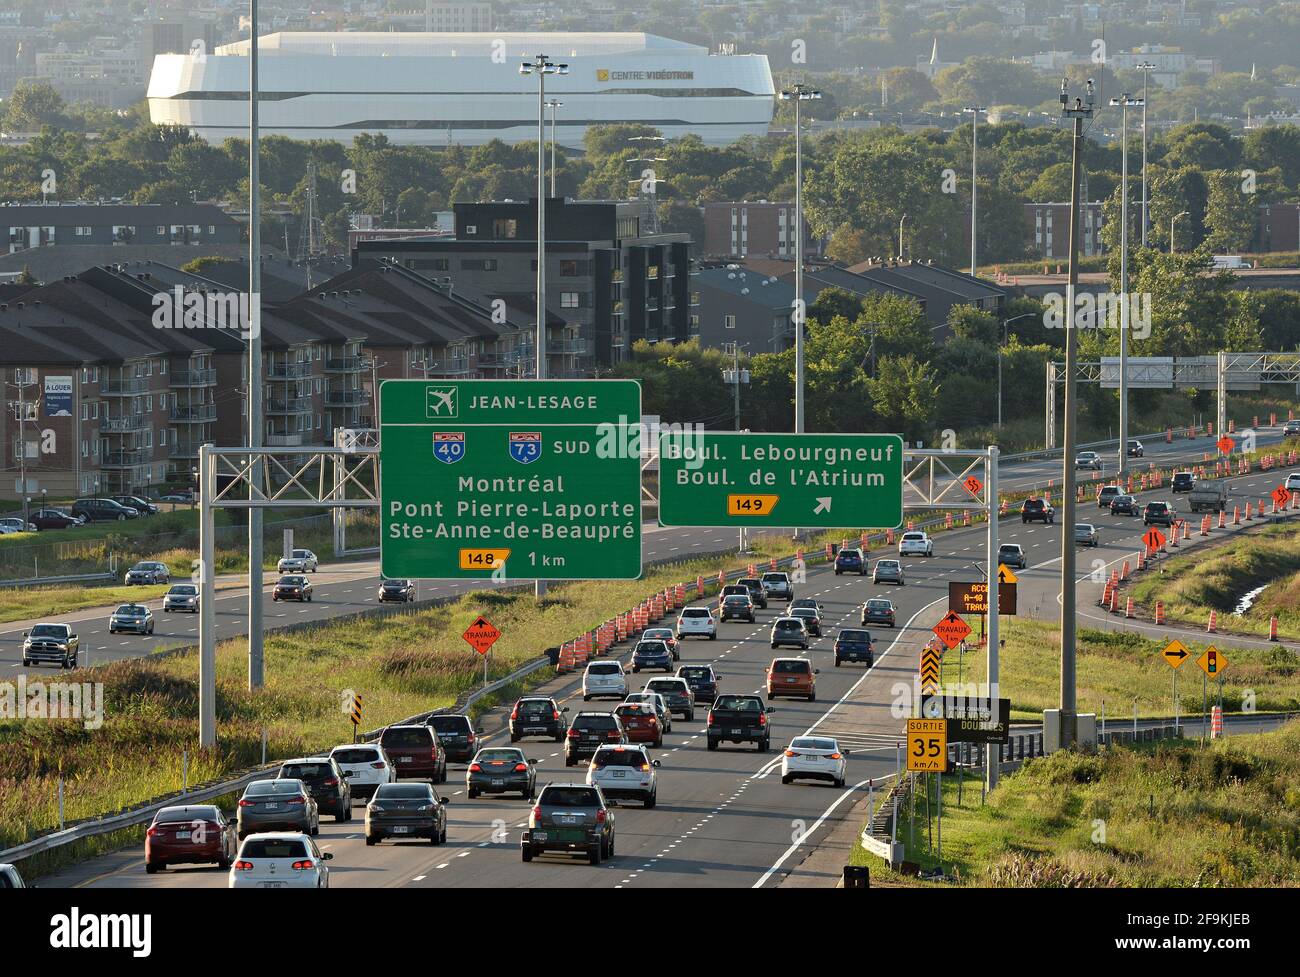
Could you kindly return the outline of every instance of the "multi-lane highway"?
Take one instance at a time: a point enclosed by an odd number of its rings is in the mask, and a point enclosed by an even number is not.
[[[692,724],[677,720],[661,751],[659,802],[655,810],[617,809],[617,856],[597,867],[552,856],[523,864],[517,847],[529,805],[515,800],[466,799],[462,766],[453,765],[450,782],[439,790],[452,800],[448,845],[389,843],[367,849],[358,824],[322,823],[321,845],[333,853],[333,886],[440,887],[567,885],[589,887],[777,885],[846,814],[871,782],[882,785],[896,770],[901,719],[891,710],[897,683],[912,684],[916,652],[946,608],[949,581],[976,579],[984,556],[984,527],[939,534],[933,559],[907,559],[907,587],[874,586],[868,577],[836,577],[825,566],[811,569],[797,596],[817,596],[826,608],[824,633],[807,654],[819,670],[816,702],[776,701],[771,754],[729,745],[715,752],[706,751],[704,709]],[[682,663],[712,662],[725,692],[764,692],[764,669],[775,654],[768,645],[770,622],[779,613],[776,604],[753,624],[725,623],[717,641],[684,641]],[[45,881],[49,886],[221,887],[227,876],[214,868],[181,868],[146,877],[138,848],[90,860]],[[1001,541],[1019,543],[1029,555],[1029,568],[1021,574],[1020,613],[1054,617],[1059,589],[1060,525],[1021,524],[1017,518],[1001,522]],[[797,782],[785,787],[779,780],[780,749],[794,736],[810,730],[837,737],[851,753],[846,789]],[[895,601],[900,629],[875,629],[878,657],[873,668],[835,667],[830,650],[837,628],[857,624],[861,602],[876,595]],[[1079,518],[1100,525],[1102,545],[1079,559],[1081,607],[1096,596],[1092,560],[1104,569],[1137,553],[1142,520],[1115,516],[1084,503]],[[584,767],[565,768],[558,743],[525,742],[528,755],[539,760],[539,783],[581,780]],[[558,676],[540,690],[560,698],[573,716],[583,709],[607,712],[613,705],[582,704],[575,676]],[[1277,471],[1231,479],[1230,502],[1261,498],[1280,479]],[[646,537],[658,550],[701,535],[716,546],[730,542],[728,534],[709,531],[688,538],[666,530]],[[490,746],[503,742],[503,708],[482,718]],[[1161,489],[1143,497],[1177,499]],[[642,676],[630,677],[634,689],[643,684]]]

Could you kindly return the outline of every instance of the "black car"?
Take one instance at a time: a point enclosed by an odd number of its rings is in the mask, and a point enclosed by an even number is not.
[[[738,584],[745,586],[748,590],[753,601],[756,606],[762,609],[768,609],[768,600],[766,592],[763,587],[761,579],[757,577],[747,577],[737,581]]]
[[[523,862],[529,862],[536,856],[551,852],[585,855],[591,865],[598,865],[602,859],[613,857],[615,844],[615,817],[598,787],[582,784],[549,784],[544,788],[529,816],[528,827],[521,837],[521,853]]]
[[[467,797],[474,800],[481,794],[499,794],[518,791],[524,799],[534,799],[536,791],[536,761],[527,758],[521,749],[508,747],[481,749],[474,757],[468,768],[466,776]]]
[[[448,760],[466,762],[472,759],[478,750],[478,735],[469,717],[458,714],[444,714],[428,716],[426,723],[436,731],[438,738],[444,749]]]
[[[1194,473],[1187,471],[1182,471],[1173,473],[1171,485],[1171,491],[1174,493],[1190,493],[1195,487],[1195,478]]]
[[[1054,508],[1042,498],[1029,498],[1022,503],[1022,524],[1037,521],[1049,524],[1054,523]]]
[[[1111,501],[1109,507],[1112,515],[1124,514],[1131,516],[1139,516],[1141,509],[1141,503],[1132,495],[1123,494],[1115,496]]]
[[[631,659],[632,671],[637,674],[643,669],[661,669],[669,673],[673,671],[673,658],[671,650],[665,642],[658,640],[642,640],[636,645]]]
[[[1161,525],[1171,527],[1175,517],[1174,509],[1166,502],[1153,501],[1146,504],[1143,514],[1143,525]]]
[[[526,737],[542,736],[557,742],[564,742],[568,728],[567,707],[560,707],[550,697],[525,697],[518,700],[512,709],[509,719],[510,742],[515,743]]]
[[[627,738],[620,722],[616,716],[610,713],[583,712],[576,716],[567,733],[565,743],[565,766],[573,766],[578,760],[592,756],[599,746],[626,744]]]
[[[867,599],[862,608],[860,623],[865,626],[870,623],[886,624],[892,628],[896,627],[896,612],[891,600],[880,598]]]
[[[838,633],[834,644],[835,666],[839,667],[843,662],[864,662],[869,668],[874,662],[874,644],[869,631],[858,629],[841,629]]]
[[[334,759],[330,755],[284,761],[276,779],[300,780],[306,785],[320,812],[333,814],[335,821],[351,821],[352,797],[349,782]]]
[[[29,521],[40,530],[71,528],[82,525],[81,520],[62,510],[54,509],[40,509],[31,515]]]
[[[291,600],[301,602],[312,602],[313,585],[307,577],[296,575],[289,575],[280,578],[273,590],[273,602],[284,600]]]
[[[759,752],[766,752],[770,747],[771,728],[767,716],[773,712],[772,707],[766,707],[761,697],[753,694],[745,695],[726,694],[718,696],[708,714],[706,739],[708,751],[716,750],[722,742],[744,743],[751,742],[755,744]]]
[[[721,621],[725,622],[729,620],[743,620],[753,624],[756,619],[756,607],[750,595],[726,595],[721,602],[719,616]]]
[[[104,498],[76,499],[71,508],[71,514],[82,518],[85,522],[112,521],[126,521],[130,519],[139,518],[140,514],[137,510],[131,507],[124,506],[112,499]]]
[[[387,783],[379,786],[366,808],[365,821],[365,844],[371,846],[386,838],[425,837],[434,845],[445,844],[447,836],[447,799],[439,796],[433,786],[427,783]]]
[[[127,495],[120,495],[116,496],[111,496],[112,500],[126,507],[134,509],[142,516],[156,514],[159,510],[158,506],[152,503],[138,497]]]
[[[686,665],[679,667],[675,676],[685,680],[693,693],[697,702],[703,702],[712,703],[718,695],[718,679],[711,665]]]
[[[383,581],[378,592],[378,599],[379,603],[388,602],[413,602],[416,597],[416,588],[414,582],[409,579],[391,579]]]

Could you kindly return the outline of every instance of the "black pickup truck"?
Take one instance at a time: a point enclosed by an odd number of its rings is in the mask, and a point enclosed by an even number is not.
[[[723,742],[741,743],[754,742],[759,752],[766,752],[770,747],[771,727],[767,717],[774,709],[765,705],[763,699],[757,695],[722,694],[717,697],[708,714],[707,723],[707,750],[714,751]]]

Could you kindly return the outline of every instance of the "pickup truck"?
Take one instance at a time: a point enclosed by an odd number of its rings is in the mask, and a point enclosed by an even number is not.
[[[708,714],[707,725],[707,750],[715,751],[721,742],[743,743],[754,742],[759,752],[766,752],[770,747],[771,728],[767,717],[774,709],[765,706],[762,698],[757,695],[722,694],[717,696]]]
[[[1203,481],[1195,484],[1188,497],[1190,511],[1194,513],[1205,511],[1214,512],[1226,510],[1227,494],[1226,485],[1217,481]]]

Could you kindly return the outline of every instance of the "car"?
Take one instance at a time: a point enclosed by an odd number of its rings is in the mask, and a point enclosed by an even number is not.
[[[1300,435],[1300,419],[1290,419],[1285,422],[1283,426],[1282,433],[1285,437]]]
[[[822,633],[820,614],[816,608],[806,607],[793,607],[788,611],[789,617],[797,617],[804,621],[809,634],[815,637],[820,637]]]
[[[862,606],[860,623],[864,626],[870,624],[885,624],[892,628],[896,628],[896,612],[891,600],[880,598],[873,598],[867,600]]]
[[[557,742],[564,742],[568,728],[567,713],[569,708],[558,706],[554,700],[548,697],[528,696],[516,701],[509,716],[508,727],[510,742],[515,743],[526,737],[543,736]]]
[[[1195,474],[1190,471],[1180,471],[1173,474],[1170,486],[1170,491],[1177,494],[1191,492],[1195,487],[1196,483]]]
[[[633,672],[638,673],[644,669],[662,669],[670,674],[673,670],[674,661],[671,651],[666,643],[660,640],[643,640],[637,642],[633,651],[631,662]],[[622,690],[618,693],[620,697],[625,696],[627,691],[625,682]],[[588,697],[584,696],[584,702]]]
[[[1101,471],[1103,467],[1103,461],[1100,455],[1094,451],[1084,451],[1078,453],[1075,458],[1074,465],[1076,469],[1080,468]]]
[[[694,721],[696,701],[694,693],[689,684],[684,678],[675,677],[661,677],[650,680],[642,691],[660,694],[667,708],[673,714],[680,713],[687,722]]]
[[[282,574],[291,573],[314,573],[318,571],[318,560],[315,554],[309,549],[293,549],[288,557],[281,558],[277,564],[277,572]]]
[[[674,629],[670,627],[654,627],[645,629],[641,635],[641,640],[659,640],[667,644],[675,661],[679,660],[680,654],[678,641]]]
[[[87,498],[75,500],[71,507],[71,515],[81,517],[85,522],[116,521],[121,522],[140,517],[137,510],[107,498]]]
[[[38,623],[23,633],[23,643],[21,661],[24,667],[43,662],[56,662],[66,669],[76,668],[79,651],[79,638],[70,625],[61,623]]]
[[[868,561],[859,549],[842,549],[836,555],[834,565],[835,576],[844,573],[856,573],[860,575],[866,575],[868,568]]]
[[[239,845],[236,829],[217,806],[208,804],[170,806],[159,809],[146,831],[144,853],[145,870],[148,875],[178,864],[216,864],[222,870],[229,870],[237,853]]]
[[[158,506],[144,499],[135,496],[127,495],[110,496],[112,500],[126,507],[134,509],[142,516],[146,516],[156,514],[159,510]]]
[[[378,588],[377,598],[380,603],[389,602],[413,602],[416,598],[416,587],[413,580],[404,578],[385,579]]]
[[[625,744],[616,746],[600,746],[590,760],[586,779],[588,784],[599,788],[606,799],[623,800],[639,800],[645,809],[655,808],[657,801],[658,772],[660,761],[651,759],[644,746],[633,744]]]
[[[773,649],[786,645],[792,645],[806,650],[809,646],[809,635],[806,623],[801,617],[783,617],[775,620],[772,625],[770,633],[770,644]]]
[[[1141,441],[1136,439],[1130,439],[1127,441],[1126,454],[1130,457],[1143,457],[1145,449]]]
[[[1139,516],[1142,506],[1135,496],[1124,494],[1117,494],[1112,497],[1109,508],[1112,515],[1125,514],[1131,516]]]
[[[391,783],[381,785],[366,806],[364,836],[366,846],[372,846],[389,837],[427,838],[433,846],[444,844],[447,838],[447,807],[449,799],[440,797],[433,786],[427,783]]]
[[[1055,509],[1047,500],[1040,498],[1027,498],[1022,504],[1021,510],[1022,524],[1036,521],[1046,524],[1054,524]]]
[[[691,689],[697,703],[714,701],[718,693],[718,679],[711,664],[693,664],[680,666],[676,673],[676,677],[683,679]]]
[[[241,841],[251,834],[279,829],[300,831],[313,836],[319,834],[319,809],[303,781],[292,779],[259,779],[248,784],[238,803],[237,814],[237,832]]]
[[[147,585],[166,584],[170,583],[170,573],[168,568],[164,563],[153,561],[141,561],[133,565],[126,573],[124,579],[125,585]]]
[[[311,602],[313,598],[313,585],[307,577],[299,575],[285,575],[275,585],[272,596],[275,603],[281,600],[291,600],[301,602]]]
[[[886,560],[877,560],[872,572],[872,584],[894,583],[900,586],[905,586],[905,576],[901,562],[892,559]]]
[[[16,866],[10,863],[0,863],[0,889],[9,889],[26,888],[25,882]]]
[[[582,694],[584,703],[595,697],[613,697],[621,700],[629,690],[621,662],[606,660],[589,662],[584,672],[582,680]],[[657,646],[662,650],[663,666],[671,672],[672,664],[671,654],[662,642],[655,642]]]
[[[656,747],[662,747],[664,730],[654,705],[647,702],[625,702],[615,708],[614,713],[624,730],[628,743],[649,743]]]
[[[566,735],[564,754],[566,766],[571,766],[594,753],[599,745],[626,743],[626,735],[616,715],[611,713],[581,712],[573,720]]]
[[[599,788],[585,784],[547,784],[529,813],[528,826],[521,838],[521,857],[524,862],[530,862],[535,857],[551,852],[585,855],[590,865],[597,865],[604,859],[613,857],[615,848],[615,817]]]
[[[397,724],[385,727],[379,738],[379,742],[395,767],[397,778],[426,779],[433,783],[444,783],[447,778],[447,758],[435,730],[428,725],[408,724]]]
[[[1161,501],[1147,502],[1143,512],[1143,524],[1148,526],[1153,525],[1160,525],[1171,527],[1175,518],[1175,512],[1169,503]]]
[[[752,694],[722,694],[717,697],[708,714],[706,726],[707,750],[714,751],[724,742],[742,743],[749,742],[755,743],[759,752],[766,752],[770,747],[771,726],[767,717],[775,710],[765,705],[760,696]]]
[[[151,636],[154,632],[154,617],[149,608],[142,604],[127,603],[119,605],[109,617],[109,634],[128,632]]]
[[[37,530],[42,531],[57,529],[73,528],[84,525],[84,520],[62,510],[45,508],[38,510],[31,515],[30,520]]]
[[[1018,569],[1025,569],[1027,565],[1027,556],[1020,544],[999,544],[998,557],[999,563],[1008,566],[1013,566]]]
[[[228,888],[329,888],[329,868],[325,863],[334,858],[331,852],[321,852],[314,839],[305,833],[289,832],[266,832],[245,837],[230,871],[228,882]]]
[[[1284,485],[1289,492],[1300,490],[1300,472],[1292,472],[1287,475]]]
[[[768,600],[775,599],[779,600],[792,601],[795,595],[792,582],[788,573],[783,571],[770,571],[762,574],[760,582]]]
[[[752,599],[752,595],[750,590],[746,585],[739,583],[734,584],[728,584],[723,587],[719,594],[719,606],[724,601],[725,597],[733,595],[748,596]]]
[[[845,784],[848,750],[842,750],[835,738],[822,736],[801,736],[794,738],[783,753],[781,765],[781,782],[787,786],[797,779],[829,780],[836,788],[842,788]]]
[[[734,594],[723,597],[719,610],[719,619],[724,623],[729,620],[743,620],[753,624],[756,620],[756,608],[749,593],[742,594]]]
[[[863,662],[870,668],[874,663],[874,643],[869,631],[860,629],[839,629],[834,645],[835,666],[840,667],[843,662]]]
[[[195,501],[195,496],[191,493],[172,493],[160,496],[159,501],[167,503],[193,505]]]
[[[184,611],[194,613],[199,611],[200,594],[198,586],[194,584],[173,584],[163,598],[163,612],[168,613],[175,611]]]
[[[778,696],[804,697],[807,701],[816,701],[815,677],[819,672],[807,658],[775,658],[766,670],[767,699],[771,700]]]
[[[448,759],[460,762],[469,762],[479,749],[479,736],[470,718],[461,714],[432,714],[425,720],[426,724],[434,729]]]
[[[705,636],[714,641],[717,636],[717,627],[711,609],[707,607],[686,607],[681,611],[676,624],[676,635],[679,640],[683,640],[689,635],[698,635]]]
[[[924,531],[908,531],[901,536],[897,545],[898,556],[914,556],[933,557],[933,542]]]
[[[352,798],[369,798],[381,784],[395,782],[397,778],[395,765],[382,746],[375,743],[357,743],[335,746],[328,755],[338,766],[347,780]]]
[[[466,771],[466,794],[469,799],[474,799],[483,794],[499,794],[518,791],[524,799],[532,800],[536,795],[536,760],[527,758],[522,749],[515,747],[481,748],[473,757]]]
[[[5,517],[0,519],[0,534],[11,534],[37,531],[38,528],[35,523],[25,520],[21,517]]]
[[[1095,524],[1087,523],[1079,523],[1075,525],[1074,534],[1075,543],[1086,546],[1097,547],[1099,544],[1099,531]]]
[[[1117,485],[1105,485],[1099,489],[1097,497],[1097,504],[1099,509],[1109,508],[1115,499],[1125,494],[1122,488]]]
[[[761,578],[757,577],[746,577],[738,580],[737,583],[746,587],[756,606],[762,609],[767,609],[768,605],[768,597]]]
[[[276,778],[302,781],[321,812],[331,814],[336,822],[350,822],[352,817],[352,795],[350,783],[337,761],[330,754],[283,761]]]
[[[807,597],[809,598],[802,598],[792,601],[787,611],[790,611],[797,608],[810,608],[818,612],[819,617],[824,611],[824,606],[815,598]]]
[[[672,732],[673,714],[662,695],[652,692],[630,692],[624,700],[624,704],[648,704],[654,709],[659,722],[665,733]]]

